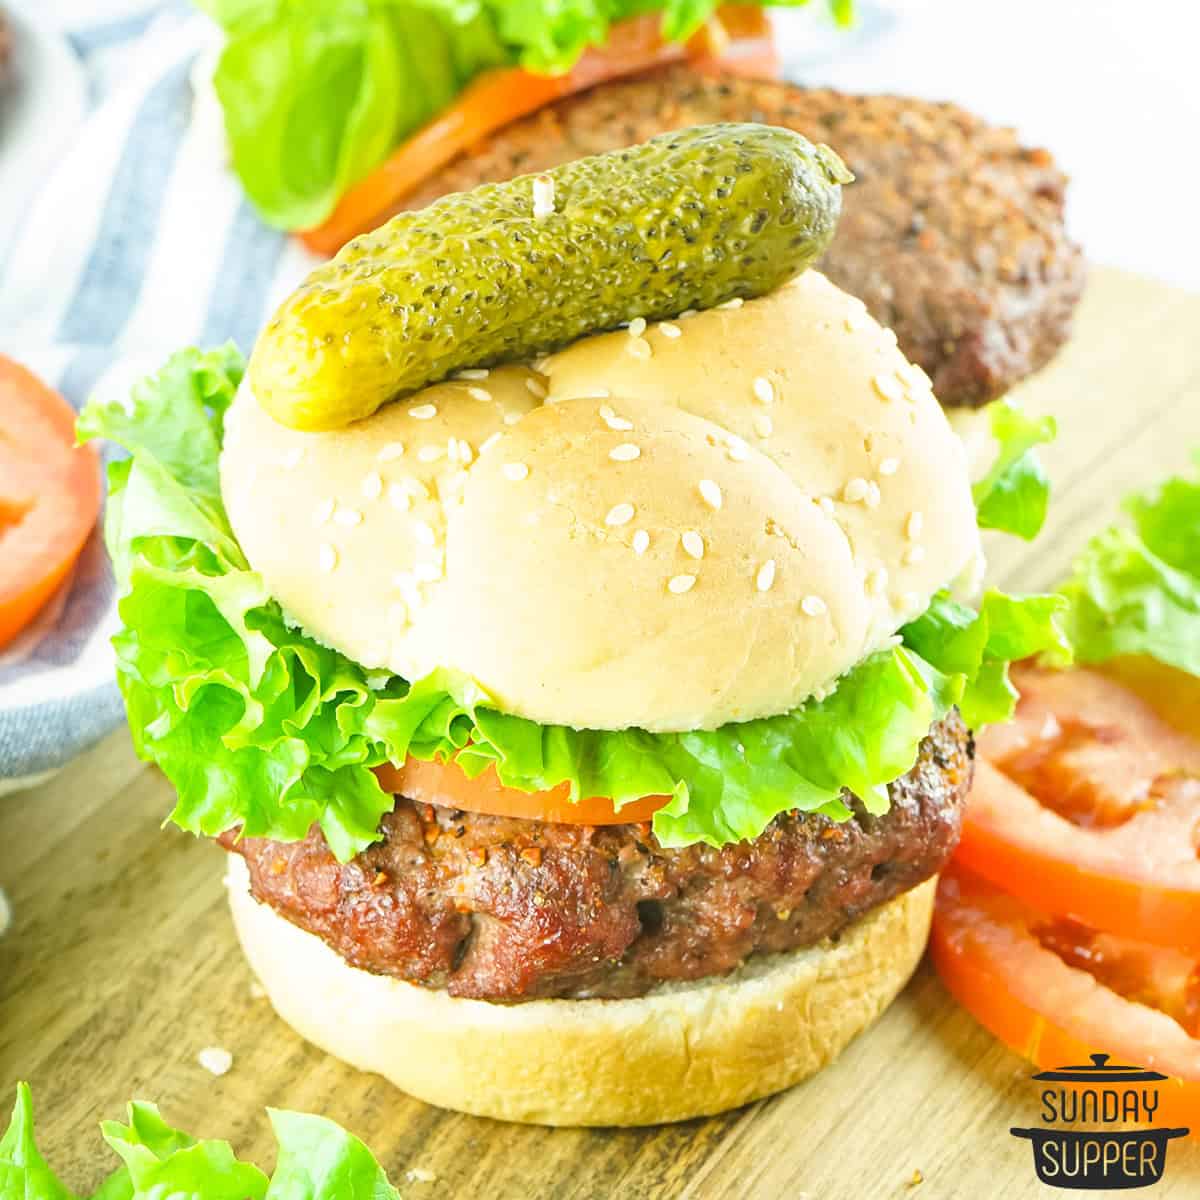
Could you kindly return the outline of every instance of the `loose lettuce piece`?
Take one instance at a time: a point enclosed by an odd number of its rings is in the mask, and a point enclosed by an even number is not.
[[[127,1127],[112,1121],[102,1122],[101,1129],[105,1140],[124,1162],[129,1191],[124,1190],[126,1179],[118,1175],[105,1186],[104,1200],[113,1200],[118,1195],[128,1195],[129,1200],[156,1200],[165,1196],[211,1200],[262,1200],[267,1188],[267,1177],[256,1167],[238,1160],[227,1142],[216,1140],[199,1141],[165,1123],[155,1105],[136,1101],[129,1105]]]
[[[676,41],[688,37],[717,8],[716,0],[411,0],[196,0],[224,29],[227,40],[213,77],[237,173],[264,221],[284,229],[304,229],[324,221],[346,189],[380,163],[398,143],[443,111],[475,76],[490,67],[519,65],[542,74],[567,71],[587,47],[606,43],[613,23],[637,14],[661,12],[665,36]],[[828,0],[836,19],[849,22],[852,0]],[[774,4],[801,5],[808,0],[772,0]]]
[[[112,1121],[101,1123],[102,1136],[124,1162],[93,1195],[92,1200],[299,1200],[400,1200],[369,1149],[357,1138],[324,1117],[273,1109],[269,1112],[279,1146],[274,1174],[270,1180],[255,1166],[237,1159],[227,1141],[198,1140],[166,1123],[154,1104],[133,1101],[128,1108],[128,1126]],[[28,1084],[19,1083],[11,1125],[0,1141],[0,1196],[5,1200],[77,1200],[50,1170],[38,1152],[34,1141],[32,1100]]]
[[[1070,577],[1061,590],[1068,603],[1065,625],[1080,662],[1097,663],[1121,656],[1142,655],[1200,677],[1200,481],[1177,477],[1145,493],[1129,497],[1123,505],[1132,518],[1133,529],[1115,525],[1092,539],[1075,562]]]
[[[330,1120],[318,1116],[272,1109],[269,1113],[279,1146],[276,1168],[266,1195],[266,1200],[344,1200],[351,1197],[355,1200],[399,1200],[400,1193],[389,1184],[387,1177],[365,1144]]]
[[[29,1084],[22,1082],[17,1085],[16,1098],[9,1126],[0,1141],[0,1196],[7,1200],[75,1200],[74,1195],[56,1177],[40,1154],[34,1140],[32,1099]]]
[[[845,676],[831,695],[774,717],[697,732],[593,731],[542,725],[497,711],[474,680],[443,670],[411,683],[398,677],[380,679],[291,626],[239,548],[220,499],[217,468],[224,414],[241,378],[242,360],[229,348],[212,352],[184,351],[136,389],[130,406],[88,406],[80,420],[80,437],[107,436],[125,445],[132,457],[112,467],[106,532],[118,574],[122,628],[113,641],[135,749],[162,768],[178,792],[172,819],[184,829],[212,836],[239,825],[245,835],[297,841],[317,822],[336,856],[345,861],[376,839],[380,820],[394,803],[377,782],[371,768],[408,757],[455,759],[471,777],[493,765],[505,785],[532,792],[568,784],[572,797],[606,796],[619,806],[647,795],[669,795],[672,801],[654,817],[655,832],[664,845],[721,844],[758,835],[777,814],[790,808],[848,818],[842,792],[847,787],[873,812],[887,810],[887,784],[910,769],[930,724],[959,702],[974,722],[1005,719],[1012,710],[1007,661],[1060,645],[1051,619],[1057,600],[989,596],[979,616],[942,598],[891,647],[872,655]]]
[[[997,529],[1031,541],[1043,527],[1049,501],[1049,481],[1034,448],[1053,440],[1058,429],[1052,416],[1029,417],[1012,400],[1002,399],[989,406],[990,430],[999,445],[998,455],[987,475],[974,485],[973,492],[980,528]]]

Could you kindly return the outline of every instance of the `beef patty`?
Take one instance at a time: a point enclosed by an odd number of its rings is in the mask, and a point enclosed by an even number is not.
[[[1022,148],[1011,129],[992,127],[955,105],[893,96],[859,96],[777,82],[703,76],[680,66],[597,87],[512,124],[452,164],[405,201],[405,207],[420,208],[442,195],[642,141],[657,133],[714,121],[751,121],[786,126],[834,147],[858,177],[844,193],[844,212],[832,246],[819,267],[839,286],[863,300],[876,319],[896,332],[901,350],[931,376],[937,397],[947,406],[977,406],[995,398],[1047,362],[1067,338],[1085,274],[1081,252],[1063,231],[1065,177],[1046,150]]]
[[[753,954],[791,950],[835,936],[853,920],[938,872],[958,841],[962,803],[971,782],[972,737],[956,713],[930,729],[913,770],[890,786],[890,811],[873,818],[854,800],[855,817],[843,824],[796,812],[777,817],[757,840],[722,847],[662,848],[647,825],[597,827],[547,823],[466,813],[401,798],[383,822],[383,839],[346,864],[338,864],[316,826],[301,843],[222,836],[226,848],[244,855],[254,896],[300,927],[318,935],[352,965],[446,991],[455,996],[510,1002],[539,997],[620,997],[641,995],[661,981],[698,979],[731,971]]]

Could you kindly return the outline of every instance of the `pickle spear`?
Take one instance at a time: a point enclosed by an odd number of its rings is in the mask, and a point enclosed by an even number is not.
[[[527,176],[444,197],[424,210],[402,213],[378,229],[352,241],[289,296],[260,336],[249,365],[251,383],[259,403],[281,424],[309,431],[338,429],[462,368],[517,361],[552,351],[588,333],[611,329],[638,317],[653,320],[763,294],[804,269],[823,253],[833,235],[841,203],[840,186],[853,178],[834,152],[787,129],[753,124],[715,124],[659,136],[639,146],[579,160],[540,176]]]

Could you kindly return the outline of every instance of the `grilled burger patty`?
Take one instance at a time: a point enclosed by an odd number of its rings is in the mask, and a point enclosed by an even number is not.
[[[1080,249],[1065,236],[1063,216],[1066,179],[1046,150],[1022,148],[1012,130],[993,127],[954,105],[892,96],[860,96],[775,82],[702,76],[680,66],[593,88],[508,126],[470,154],[461,157],[406,200],[405,207],[421,208],[443,194],[548,168],[573,159],[635,143],[666,130],[717,121],[753,121],[786,126],[834,147],[858,178],[846,192],[838,234],[820,267],[837,285],[862,299],[876,319],[896,332],[901,350],[931,376],[937,396],[946,406],[978,406],[995,398],[1048,361],[1067,338],[1086,272]]]
[[[507,1002],[540,997],[622,997],[642,995],[659,982],[702,978],[731,971],[753,954],[790,950],[836,935],[858,916],[915,886],[941,869],[958,840],[961,810],[972,774],[973,741],[956,712],[930,730],[913,771],[890,786],[891,807],[883,817],[871,817],[854,801],[856,817],[841,825],[819,816],[781,815],[755,841],[723,847],[662,848],[647,825],[589,827],[478,815],[401,799],[383,824],[383,840],[344,865],[337,863],[316,826],[304,841],[289,844],[224,834],[222,844],[246,858],[254,896],[297,925],[319,936],[352,965],[467,997]]]

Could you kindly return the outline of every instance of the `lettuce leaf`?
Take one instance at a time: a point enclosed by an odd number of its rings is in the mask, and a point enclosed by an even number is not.
[[[1037,418],[1027,415],[1010,399],[1001,399],[988,406],[991,433],[999,445],[999,453],[990,470],[973,488],[979,526],[1013,534],[1031,541],[1042,529],[1048,508],[1050,487],[1048,478],[1034,448],[1054,440],[1057,430],[1055,419],[1048,415]]]
[[[973,728],[1010,719],[1019,696],[1008,677],[1008,663],[1039,655],[1058,666],[1068,666],[1072,660],[1072,648],[1059,622],[1067,608],[1066,598],[1055,595],[1013,597],[991,589],[984,596],[978,611],[954,601],[947,593],[939,593],[923,615],[903,630],[904,641],[946,675],[960,675],[967,681],[957,704],[965,722]]]
[[[271,1180],[254,1165],[239,1161],[226,1141],[196,1139],[166,1123],[154,1104],[134,1101],[128,1107],[128,1125],[110,1121],[101,1123],[102,1136],[124,1162],[93,1195],[91,1200],[161,1200],[165,1197],[193,1200],[336,1200],[351,1196],[365,1200],[400,1200],[370,1150],[358,1139],[324,1117],[280,1110],[269,1110],[279,1147],[275,1170]],[[0,1198],[16,1200],[77,1200],[43,1161],[34,1143],[32,1097],[28,1084],[19,1082],[12,1120],[0,1143]]]
[[[15,1200],[75,1200],[74,1196],[56,1177],[40,1154],[34,1140],[32,1099],[29,1084],[22,1082],[17,1085],[16,1098],[9,1126],[0,1140],[0,1197]]]
[[[345,190],[379,163],[405,138],[443,111],[475,76],[490,67],[520,65],[543,74],[567,71],[587,46],[605,44],[613,23],[636,14],[662,12],[665,34],[676,41],[687,37],[710,15],[719,0],[435,0],[196,0],[227,34],[213,80],[231,149],[233,165],[246,192],[265,221],[281,229],[307,229],[326,219]],[[850,0],[829,0],[837,19],[848,22]],[[807,0],[768,0],[777,4],[804,4]]]
[[[132,456],[110,468],[107,535],[118,575],[122,628],[113,641],[135,749],[163,769],[178,793],[171,819],[188,831],[211,836],[240,825],[244,834],[294,842],[318,823],[334,853],[344,862],[370,844],[393,802],[371,770],[388,761],[453,759],[472,777],[493,764],[503,784],[530,792],[568,784],[572,797],[607,796],[618,806],[650,794],[673,798],[654,818],[655,833],[665,846],[755,838],[782,810],[799,809],[845,820],[847,787],[874,813],[887,810],[887,784],[908,771],[931,724],[959,702],[976,722],[1006,719],[1013,707],[1006,662],[1062,645],[1052,619],[1061,600],[989,595],[979,615],[942,597],[892,645],[854,667],[831,694],[784,714],[707,731],[655,735],[641,730],[599,731],[540,724],[497,711],[475,681],[444,669],[414,682],[377,676],[292,627],[240,550],[220,500],[216,465],[226,410],[242,376],[242,359],[230,347],[212,352],[184,351],[136,389],[128,405],[89,406],[79,420],[80,438],[106,436],[124,445]]]
[[[1177,476],[1150,491],[1127,498],[1123,506],[1131,517],[1133,528],[1114,526],[1094,537],[1076,560],[1070,577],[1060,590],[1068,602],[1065,626],[1081,663],[1099,663],[1119,656],[1142,655],[1200,677],[1200,481]]]

